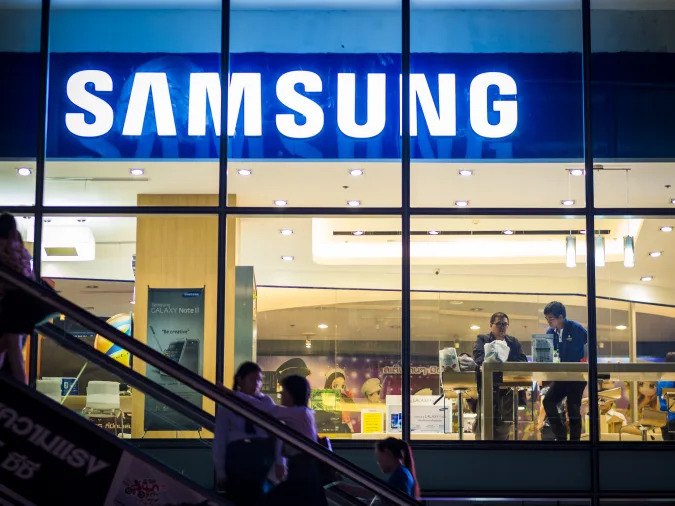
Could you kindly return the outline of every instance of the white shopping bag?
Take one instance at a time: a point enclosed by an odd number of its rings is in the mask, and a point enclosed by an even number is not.
[[[506,362],[508,358],[509,352],[509,348],[507,344],[504,340],[496,340],[486,344],[484,348],[485,353],[485,357],[484,362]]]

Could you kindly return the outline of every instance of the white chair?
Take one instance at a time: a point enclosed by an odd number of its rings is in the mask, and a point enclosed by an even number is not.
[[[36,380],[36,390],[46,396],[59,403],[61,402],[61,396],[62,382],[60,378],[45,378]]]
[[[107,430],[110,426],[106,423],[107,419],[112,421],[112,427],[115,435],[119,435],[123,426],[123,414],[120,407],[120,395],[118,382],[101,381],[89,381],[87,388],[86,404],[82,412],[85,417],[91,420],[103,420],[102,427]]]

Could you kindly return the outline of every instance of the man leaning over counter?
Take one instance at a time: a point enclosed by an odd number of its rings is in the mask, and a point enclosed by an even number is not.
[[[527,362],[527,358],[522,350],[522,346],[518,339],[507,334],[509,323],[509,316],[502,312],[497,312],[490,317],[490,333],[478,335],[473,348],[473,357],[477,366],[481,368],[485,358],[485,345],[496,340],[504,340],[509,348],[508,362]],[[494,437],[498,440],[505,440],[509,438],[510,426],[513,419],[513,389],[500,389],[495,391],[493,408],[494,424]],[[481,439],[480,401],[479,404],[475,436],[477,440]],[[481,383],[479,379],[479,392]]]

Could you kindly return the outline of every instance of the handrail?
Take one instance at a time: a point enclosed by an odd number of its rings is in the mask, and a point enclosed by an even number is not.
[[[100,320],[72,302],[5,266],[0,263],[0,279],[12,285],[47,304],[93,331],[125,349],[145,362],[174,377],[197,392],[213,400],[238,415],[250,420],[271,434],[299,449],[387,500],[400,504],[419,505],[419,502],[405,494],[388,486],[385,482],[340,456],[331,452],[316,442],[301,436],[268,414],[252,406],[225,387],[217,387],[194,372]]]
[[[40,333],[56,341],[62,346],[111,372],[136,388],[169,406],[209,430],[213,432],[215,427],[215,417],[164,387],[150,380],[145,376],[93,348],[74,336],[50,323],[38,327]]]

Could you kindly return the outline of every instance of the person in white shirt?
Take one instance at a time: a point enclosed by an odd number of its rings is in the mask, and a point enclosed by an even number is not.
[[[212,452],[218,490],[226,490],[228,498],[238,505],[247,505],[256,504],[262,497],[268,488],[267,475],[276,459],[277,468],[284,463],[273,438],[266,432],[248,420],[219,405],[216,411],[216,425]],[[255,362],[243,362],[235,373],[233,389],[236,395],[256,408],[270,413],[276,406],[271,398],[261,393],[262,381],[262,370]]]

